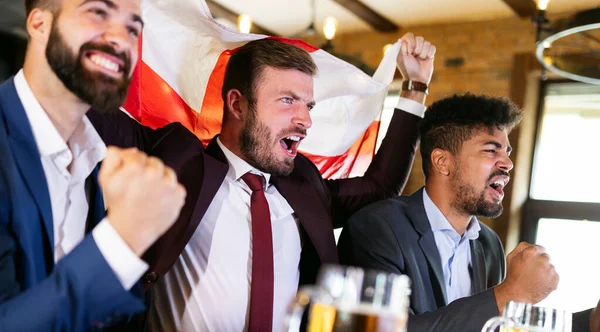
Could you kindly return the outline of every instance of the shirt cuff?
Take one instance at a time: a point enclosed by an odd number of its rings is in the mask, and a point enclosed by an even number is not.
[[[101,253],[126,291],[130,290],[148,269],[148,265],[136,255],[116,231],[105,217],[94,229],[92,233],[95,242]]]
[[[422,104],[407,98],[400,97],[396,108],[402,110],[406,112],[420,117],[423,118],[426,109],[425,105]]]

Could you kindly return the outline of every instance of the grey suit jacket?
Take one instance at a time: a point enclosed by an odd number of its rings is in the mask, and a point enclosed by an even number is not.
[[[340,238],[338,248],[342,264],[380,270],[408,275],[412,283],[410,314],[408,325],[408,331],[480,331],[486,321],[499,314],[492,287],[500,283],[505,277],[505,260],[503,248],[497,234],[482,223],[478,239],[470,241],[472,262],[472,268],[470,272],[472,283],[472,296],[457,300],[447,305],[442,266],[441,261],[432,230],[424,208],[422,188],[409,196],[397,197],[374,203],[362,209],[351,217]]]

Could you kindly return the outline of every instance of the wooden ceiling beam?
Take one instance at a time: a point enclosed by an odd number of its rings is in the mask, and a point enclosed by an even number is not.
[[[399,26],[392,22],[375,11],[360,1],[358,0],[333,0],[354,14],[374,28],[376,30],[382,32],[394,32],[399,30]]]
[[[237,26],[238,22],[238,18],[239,14],[234,12],[218,3],[212,0],[205,0],[208,6],[210,11],[214,18],[222,18],[229,21],[233,23]],[[272,36],[278,36],[275,32],[269,30],[259,25],[252,21],[251,33],[262,34]]]
[[[537,3],[533,0],[503,0],[503,2],[507,4],[514,12],[522,18],[532,17],[536,14],[537,10]]]

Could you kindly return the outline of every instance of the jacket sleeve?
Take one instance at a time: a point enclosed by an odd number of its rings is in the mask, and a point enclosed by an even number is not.
[[[334,228],[343,227],[350,216],[364,206],[379,200],[395,196],[401,193],[406,183],[412,167],[419,139],[419,131],[420,117],[396,108],[386,135],[378,151],[363,177],[335,180],[327,180],[327,184],[331,197],[333,224]]]
[[[0,286],[0,331],[84,331],[92,327],[103,327],[144,309],[142,299],[125,290],[98,249],[90,233],[75,249],[61,260],[47,278],[29,289],[22,291],[18,285],[14,266],[16,242],[3,222],[0,229],[0,280],[7,283]]]
[[[100,136],[107,146],[113,145],[123,148],[129,148],[134,147],[150,155],[155,147],[164,142],[165,138],[175,130],[188,136],[194,136],[184,127],[179,123],[172,123],[160,128],[155,129],[142,125],[125,113],[121,111],[107,112],[101,112],[94,110],[90,110],[86,115]]]
[[[408,332],[415,332],[426,331],[430,332],[455,331],[480,331],[487,320],[491,318],[499,315],[493,288],[491,288],[468,297],[459,299],[435,311],[417,315],[410,314],[408,324]]]
[[[592,312],[593,308],[592,309],[588,309],[584,311],[577,312],[572,314],[572,331],[575,332],[586,332],[590,331],[590,316],[591,312]],[[591,331],[592,332],[598,332],[596,331]]]

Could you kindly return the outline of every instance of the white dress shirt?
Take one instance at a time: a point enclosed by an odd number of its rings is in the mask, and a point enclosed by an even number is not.
[[[252,253],[250,204],[251,190],[241,178],[245,173],[250,172],[264,176],[266,185],[265,195],[269,205],[272,231],[274,256],[274,300],[273,329],[277,331],[281,329],[283,317],[288,304],[295,294],[299,280],[299,265],[301,249],[299,230],[292,208],[274,186],[269,183],[270,176],[255,169],[228,149],[217,138],[217,141],[229,163],[229,169],[224,180],[216,194],[196,231],[173,267],[157,284],[155,307],[157,314],[153,323],[153,331],[242,331],[247,328],[252,270]]]
[[[465,232],[462,236],[458,234],[447,219],[427,194],[426,190],[423,190],[423,198],[426,214],[431,226],[442,264],[444,277],[444,286],[446,290],[448,304],[458,299],[472,295],[471,292],[471,285],[472,281],[469,271],[471,264],[471,259],[470,240],[476,240],[479,236],[479,232],[481,228],[478,221],[475,217],[472,218]]]
[[[85,191],[85,182],[98,163],[103,159],[107,148],[86,116],[66,143],[35,97],[26,80],[22,70],[14,78],[16,90],[28,118],[39,152],[48,187],[52,211],[54,242],[54,259],[56,263],[75,248],[84,238],[89,207]],[[125,289],[129,290],[148,268],[147,264],[138,258],[105,218],[93,229],[93,237],[100,251]]]
[[[287,201],[269,181],[271,176],[255,169],[224,146],[217,137],[218,143],[228,161],[229,169],[224,180],[192,237],[170,271],[155,286],[156,296],[150,317],[152,331],[247,331],[252,270],[252,248],[250,202],[251,190],[240,177],[248,172],[262,175],[265,179],[265,195],[269,205],[273,242],[274,280],[273,331],[281,331],[286,311],[298,288],[300,255],[302,248],[297,219],[292,208]],[[422,117],[425,110],[424,106],[411,100],[401,98],[400,107],[408,112]]]

